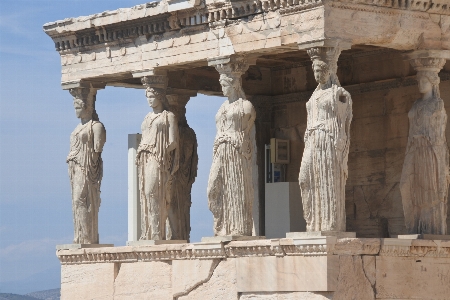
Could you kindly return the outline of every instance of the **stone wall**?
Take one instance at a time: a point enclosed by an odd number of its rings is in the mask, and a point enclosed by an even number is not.
[[[406,148],[409,126],[408,113],[414,101],[420,97],[414,72],[407,62],[403,61],[400,53],[385,49],[380,49],[369,53],[344,55],[339,61],[339,78],[343,87],[351,93],[353,101],[353,120],[351,126],[351,145],[348,163],[349,170],[346,191],[347,231],[356,231],[358,237],[387,237],[405,233],[404,219],[399,184]],[[306,127],[306,103],[310,96],[315,83],[310,66],[301,66],[294,69],[272,70],[273,91],[281,93],[292,92],[287,94],[270,97],[262,96],[254,96],[253,103],[257,106],[262,117],[256,124],[259,135],[258,146],[262,149],[264,143],[268,144],[271,137],[291,140],[291,161],[286,170],[287,181],[297,181],[304,146],[303,138]],[[446,110],[450,112],[450,66],[448,63],[440,74],[441,80],[440,89]],[[450,146],[450,117],[446,134]],[[450,219],[447,223],[450,230]]]
[[[200,299],[235,300],[296,300],[355,299],[361,300],[380,299],[447,299],[450,292],[450,241],[382,239],[369,238],[339,239],[332,237],[268,240],[222,243],[206,243],[150,246],[98,248],[94,249],[60,250],[56,253],[62,264],[61,299],[120,299],[196,300]]]

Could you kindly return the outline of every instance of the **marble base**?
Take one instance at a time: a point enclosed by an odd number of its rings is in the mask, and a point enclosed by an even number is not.
[[[397,238],[400,239],[414,239],[433,240],[450,240],[450,235],[444,235],[426,234],[409,234],[405,235],[398,235]]]
[[[74,249],[93,248],[114,247],[114,244],[63,244],[59,245],[56,245],[56,249],[59,250],[69,250]]]
[[[356,234],[355,232],[351,232],[331,231],[315,231],[311,232],[290,232],[286,233],[286,238],[302,238],[321,237],[325,237],[332,236],[338,238],[356,238]]]
[[[212,243],[222,242],[239,241],[243,241],[258,240],[265,239],[265,236],[216,236],[212,237],[202,237],[201,242]]]
[[[188,242],[185,240],[140,240],[138,241],[127,241],[127,246],[151,246],[156,245],[175,244],[184,244]]]

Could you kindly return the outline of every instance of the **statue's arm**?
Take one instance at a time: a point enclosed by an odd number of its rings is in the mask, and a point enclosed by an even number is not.
[[[94,151],[98,153],[101,153],[103,149],[103,147],[106,141],[106,131],[102,123],[98,122],[97,122],[92,126],[94,141]]]
[[[246,132],[249,133],[253,127],[256,117],[256,112],[251,102],[247,100],[248,101],[245,101],[243,105],[244,113],[247,117],[247,123]]]
[[[169,152],[176,149],[178,146],[179,135],[178,128],[178,124],[174,114],[169,112],[168,116],[169,130],[169,144],[167,149]]]

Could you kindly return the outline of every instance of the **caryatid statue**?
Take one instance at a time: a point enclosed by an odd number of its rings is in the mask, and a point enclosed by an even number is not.
[[[142,81],[146,88],[146,95],[149,105],[154,110],[147,114],[141,126],[142,136],[140,144],[137,150],[136,162],[138,169],[141,211],[141,235],[140,240],[166,240],[166,221],[171,198],[174,176],[178,169],[179,159],[179,142],[178,123],[174,114],[169,111],[169,104],[166,98],[166,76],[160,76],[154,75],[143,77]]]
[[[191,196],[191,189],[197,175],[198,156],[197,151],[197,141],[195,132],[188,124],[186,118],[186,105],[191,95],[186,95],[175,91],[175,93],[167,94],[171,111],[176,117],[178,122],[179,138],[179,167],[177,172],[175,173],[172,188],[171,202],[169,206],[168,217],[169,224],[168,226],[167,239],[176,240],[185,240],[189,242],[190,236],[190,218]]]
[[[400,186],[404,211],[406,228],[409,234],[438,234],[445,235],[447,231],[446,219],[447,215],[449,177],[449,153],[445,133],[447,122],[447,116],[443,101],[440,96],[439,87],[440,78],[438,74],[446,62],[446,58],[438,57],[420,57],[421,51],[412,54],[411,64],[417,71],[418,86],[422,97],[415,101],[408,114],[409,120],[409,134],[405,158],[401,177]]]
[[[346,231],[345,206],[345,187],[348,174],[348,169],[347,165],[350,141],[350,126],[352,118],[352,100],[350,95],[345,89],[341,87],[337,75],[337,61],[341,51],[338,47],[319,47],[307,50],[308,54],[312,60],[314,75],[318,85],[306,105],[307,111],[307,126],[304,137],[305,147],[300,169],[299,178],[304,214],[307,225],[307,231]]]
[[[234,235],[239,236],[251,236],[253,227],[252,208],[254,197],[252,166],[252,156],[256,154],[256,149],[253,150],[254,138],[251,134],[256,115],[253,105],[247,100],[243,90],[241,77],[249,67],[242,57],[229,57],[214,61],[210,60],[209,64],[214,66],[220,74],[220,82],[224,96],[229,97],[221,106],[215,117],[217,131],[213,148],[213,160],[210,172],[207,191],[209,207],[214,217],[214,232],[216,236]]]
[[[100,188],[103,170],[103,164],[101,156],[102,151],[106,138],[106,132],[104,126],[99,120],[98,116],[95,110],[96,89],[92,88],[80,88],[82,87],[69,90],[74,99],[74,106],[77,118],[81,118],[81,122],[71,134],[70,143],[70,151],[67,158],[68,168],[72,194],[72,203],[74,226],[74,238],[73,243],[78,244],[99,244],[98,225],[98,214],[101,200],[100,197]]]

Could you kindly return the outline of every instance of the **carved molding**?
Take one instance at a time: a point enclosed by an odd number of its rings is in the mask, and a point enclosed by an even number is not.
[[[415,257],[429,257],[450,258],[450,241],[438,240],[413,240],[362,238],[350,238],[333,240],[325,237],[320,239],[303,240],[299,239],[281,239],[246,241],[237,241],[226,243],[201,243],[168,245],[142,246],[133,247],[129,246],[121,247],[90,248],[70,250],[58,250],[56,254],[62,264],[79,264],[148,261],[160,261],[194,259],[220,259],[244,257],[279,256],[316,256],[339,255],[369,255]]]
[[[389,8],[399,10],[414,11],[431,13],[436,14],[441,14],[450,15],[450,6],[447,0],[434,0],[432,1],[414,0],[392,1],[388,0],[334,0],[335,3],[360,4],[368,6],[377,7]]]

